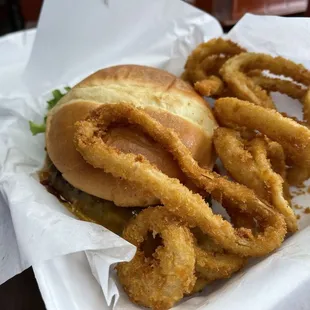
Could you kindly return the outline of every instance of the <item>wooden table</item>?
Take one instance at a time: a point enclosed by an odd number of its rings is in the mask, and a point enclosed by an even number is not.
[[[40,294],[33,272],[31,268],[16,276],[0,286],[0,310],[46,310],[45,306]]]

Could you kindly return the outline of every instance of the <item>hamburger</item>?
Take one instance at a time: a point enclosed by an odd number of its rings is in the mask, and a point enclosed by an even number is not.
[[[195,92],[189,84],[162,70],[144,66],[132,65],[120,65],[100,70],[89,76],[68,91],[48,113],[46,121],[46,147],[48,158],[47,163],[41,174],[41,180],[44,185],[61,199],[80,217],[95,221],[118,233],[121,227],[113,229],[114,222],[122,226],[137,208],[159,204],[158,199],[135,184],[116,178],[100,169],[96,169],[87,163],[75,148],[73,138],[75,129],[74,124],[78,121],[86,118],[90,111],[103,104],[110,104],[124,102],[143,108],[145,112],[163,125],[172,129],[176,132],[181,140],[190,150],[194,158],[201,167],[212,169],[215,158],[212,146],[212,139],[213,131],[217,125],[210,108],[207,102]],[[118,149],[122,152],[140,154],[170,177],[177,178],[184,184],[195,191],[195,188],[184,175],[171,155],[158,144],[135,126],[122,124],[111,127],[104,139],[107,144]],[[114,207],[137,207],[135,208],[118,208]]]

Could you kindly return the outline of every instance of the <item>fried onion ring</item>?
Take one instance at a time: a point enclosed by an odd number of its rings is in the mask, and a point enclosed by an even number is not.
[[[306,127],[289,118],[283,116],[274,110],[264,108],[249,102],[240,100],[235,98],[221,98],[216,101],[214,111],[216,117],[220,124],[223,126],[231,128],[246,127],[251,130],[257,130],[272,140],[278,142],[283,148],[287,157],[294,162],[294,164],[310,168],[310,130]]]
[[[189,57],[185,66],[185,71],[182,76],[184,79],[186,76],[186,80],[194,85],[196,90],[202,95],[207,96],[219,96],[224,90],[224,84],[221,79],[219,72],[220,69],[227,60],[231,57],[245,51],[245,50],[230,40],[225,40],[221,38],[217,38],[201,44],[196,47],[196,48]]]
[[[282,147],[278,142],[272,141],[269,138],[267,142],[266,139],[267,141],[266,135],[264,138],[267,143],[267,147],[268,157],[270,161],[273,170],[278,174],[285,180],[286,178],[286,170],[285,155],[284,151]]]
[[[266,200],[284,216],[289,231],[293,232],[297,231],[297,219],[291,207],[287,196],[285,193],[285,182],[282,176],[274,170],[280,170],[280,173],[285,176],[282,165],[278,164],[276,169],[273,167],[269,159],[269,145],[271,142],[261,137],[257,137],[249,141],[242,139],[239,132],[228,128],[219,127],[215,130],[214,137],[214,145],[217,153],[225,168],[236,181],[254,190],[259,197]],[[272,156],[275,158],[274,152],[276,147],[274,141],[271,146],[273,152]],[[284,159],[283,149],[281,154],[276,154],[279,159]]]
[[[254,160],[252,154],[246,149],[246,141],[241,136],[240,132],[235,130],[222,127],[219,127],[214,131],[213,140],[216,152],[221,160],[224,167],[231,176],[238,182],[245,185],[250,188],[253,189],[258,196],[268,200],[268,194],[264,183],[260,178],[260,172]]]
[[[279,56],[275,57],[266,54],[254,53],[242,53],[227,60],[221,69],[220,72],[224,80],[233,91],[238,98],[252,102],[263,107],[275,109],[273,101],[264,89],[255,83],[253,79],[249,78],[246,74],[247,71],[256,70],[268,70],[273,74],[289,77],[294,81],[309,87],[310,83],[310,72],[304,66],[296,64],[291,61]],[[267,89],[280,91],[294,96],[301,95],[296,87],[291,85],[286,88],[283,86],[288,86],[287,82],[276,79],[273,81],[267,78],[261,77],[260,78],[259,82],[264,85]]]
[[[289,190],[289,185],[287,181],[287,169],[285,160],[285,154],[283,149],[281,145],[277,142],[273,141],[269,139],[265,136],[264,138],[267,143],[267,152],[269,161],[273,171],[282,177],[283,181],[283,196],[289,203],[291,207],[291,196]]]
[[[163,207],[154,207],[145,209],[138,214],[136,218],[132,219],[124,231],[123,236],[126,240],[133,244],[137,247],[137,251],[133,259],[129,262],[125,262],[117,264],[117,271],[119,279],[130,299],[137,304],[154,309],[169,309],[186,294],[192,292],[196,279],[194,275],[195,267],[195,254],[193,236],[187,227],[183,225],[171,214]],[[163,246],[159,246],[151,257],[146,257],[144,253],[141,249],[142,242],[146,239],[148,232],[155,234],[160,234],[163,241]]]
[[[260,85],[263,88],[269,91],[274,92],[279,92],[285,94],[294,99],[298,99],[302,103],[303,107],[303,121],[305,125],[310,126],[310,90],[306,88],[306,86],[299,84],[294,83],[294,81],[286,80],[277,78],[273,78],[262,75],[262,72],[259,70],[251,70],[248,74],[256,84]],[[297,121],[300,122],[302,121]]]
[[[222,80],[216,76],[211,76],[206,79],[204,79],[200,81],[195,82],[194,87],[201,95],[206,96],[212,96],[221,94],[224,90],[224,85]]]
[[[297,121],[306,126],[310,127],[310,90],[306,87],[309,87],[309,83],[308,85],[297,84],[292,81],[275,78],[271,78],[263,75],[261,70],[253,70],[247,73],[252,79],[256,84],[269,91],[276,91],[287,95],[292,98],[297,99],[302,103],[303,107],[303,122]],[[294,185],[298,185],[300,184],[310,177],[310,170],[305,167],[296,165],[289,168],[287,173],[287,177],[289,184]],[[310,82],[309,80],[304,78],[305,79],[301,79],[305,84]]]
[[[200,276],[202,278],[210,282],[218,279],[229,278],[232,274],[240,269],[244,266],[245,260],[240,257],[236,255],[228,254],[223,254],[219,252],[211,252],[205,251],[197,246],[195,250],[197,259],[196,262],[196,269]]]
[[[268,91],[273,92],[279,92],[283,94],[285,94],[292,98],[301,100],[305,95],[307,91],[307,89],[303,88],[302,85],[296,84],[291,81],[278,78],[274,78],[268,77],[262,74],[262,71],[258,70],[253,70],[247,73],[247,75],[251,77],[255,84],[259,85],[259,86]]]
[[[184,145],[173,130],[166,128],[150,117],[141,109],[125,103],[105,104],[92,111],[87,119],[76,124],[76,131],[74,141],[77,149],[88,163],[113,175],[135,183],[151,191],[154,196],[158,197],[169,211],[179,217],[191,227],[198,227],[215,242],[228,251],[243,256],[256,256],[265,255],[279,246],[282,242],[286,233],[286,227],[283,217],[270,206],[257,198],[253,191],[244,186],[226,179],[211,171],[201,168],[192,157],[190,152]],[[160,144],[174,156],[183,172],[200,188],[211,194],[214,199],[220,202],[227,203],[233,208],[251,214],[260,224],[263,231],[255,236],[251,230],[244,228],[235,228],[219,215],[215,215],[200,195],[194,194],[176,179],[169,178],[140,155],[122,153],[117,150],[106,145],[102,139],[109,124],[117,122],[134,124]]]
[[[195,250],[196,256],[196,273],[208,283],[218,279],[229,278],[232,274],[240,269],[244,266],[246,262],[246,258],[227,253],[218,245],[205,235],[197,228],[192,230],[196,240]]]
[[[289,232],[296,232],[298,229],[297,220],[293,210],[291,207],[289,199],[286,193],[285,182],[281,175],[277,174],[272,166],[268,157],[268,146],[266,140],[259,138],[255,138],[251,143],[250,149],[253,157],[259,169],[260,173],[260,177],[267,187],[270,193],[270,197],[269,202],[284,216]]]
[[[287,171],[287,179],[289,184],[291,185],[295,185],[295,186],[299,185],[309,178],[310,176],[310,169],[302,165],[297,165],[290,167]],[[310,90],[307,90],[305,94],[302,99],[303,107],[303,108],[304,121],[309,128],[310,125]]]
[[[304,121],[305,121],[308,126],[310,126],[310,89],[308,89],[302,98],[303,108]]]

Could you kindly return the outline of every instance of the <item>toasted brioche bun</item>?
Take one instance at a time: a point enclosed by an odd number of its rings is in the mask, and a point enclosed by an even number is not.
[[[102,104],[122,102],[132,103],[136,106],[141,107],[151,116],[167,127],[174,129],[182,141],[190,150],[201,166],[211,168],[214,163],[214,157],[212,145],[212,136],[217,124],[207,103],[185,82],[162,70],[143,66],[131,65],[122,65],[101,70],[89,76],[70,90],[50,112],[47,119],[46,144],[48,154],[53,163],[67,181],[75,187],[92,195],[111,201],[120,206],[145,206],[158,203],[158,200],[135,184],[115,178],[102,170],[94,168],[86,162],[76,150],[73,143],[74,125],[76,121],[84,119],[90,111]],[[110,129],[105,142],[109,145],[117,148],[126,153],[142,154],[152,163],[169,176],[179,178],[181,182],[188,182],[171,155],[149,137],[133,126],[127,125]]]

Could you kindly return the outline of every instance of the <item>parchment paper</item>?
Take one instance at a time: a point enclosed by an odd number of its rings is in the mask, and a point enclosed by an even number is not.
[[[138,309],[128,299],[115,279],[115,275],[111,267],[117,262],[131,259],[135,251],[134,247],[101,226],[77,220],[51,195],[38,183],[35,173],[42,165],[44,158],[44,135],[32,137],[28,127],[28,120],[41,121],[46,108],[45,101],[52,89],[74,84],[95,70],[114,64],[131,63],[150,65],[162,68],[176,74],[180,74],[188,54],[198,43],[223,34],[219,24],[210,16],[178,0],[119,0],[101,1],[45,0],[31,55],[30,51],[35,35],[34,31],[15,34],[0,39],[0,208],[0,284],[29,266],[33,265],[41,287],[45,283],[43,295],[48,309],[108,309],[111,304],[116,309]],[[203,293],[183,301],[176,309],[283,309],[301,309],[309,299],[306,287],[310,282],[310,235],[309,231],[310,217],[301,210],[300,232],[287,239],[279,250],[260,261],[256,261],[228,281],[223,281],[206,289]],[[278,54],[309,66],[310,28],[309,19],[292,19],[246,15],[228,36],[250,50]],[[300,116],[301,110],[297,101],[275,94],[279,108]],[[304,193],[293,202],[305,206],[309,205],[309,193]],[[91,282],[92,292],[82,289]],[[50,279],[59,273],[59,282],[54,277],[54,284]],[[102,291],[106,299],[103,303]]]

